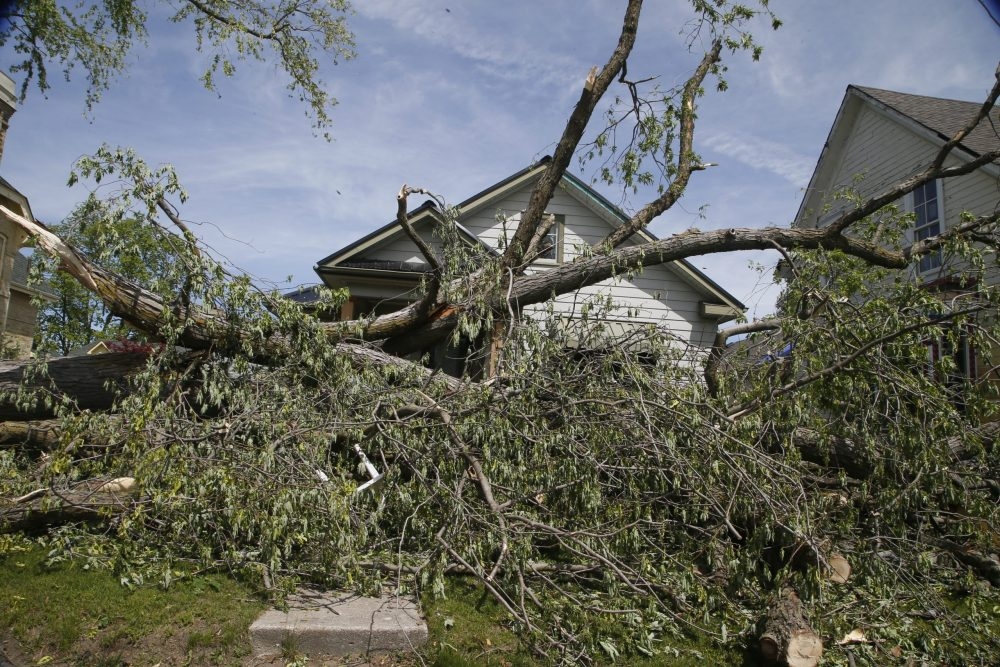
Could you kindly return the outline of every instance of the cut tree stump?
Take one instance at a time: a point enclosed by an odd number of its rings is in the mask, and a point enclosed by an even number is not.
[[[827,563],[828,567],[828,579],[834,583],[843,584],[847,582],[852,573],[852,568],[849,561],[843,556],[838,554],[830,556]]]
[[[759,649],[763,658],[770,663],[785,665],[792,667],[815,667],[819,663],[823,650],[822,640],[811,627],[805,615],[805,611],[794,589],[784,587],[768,613],[764,631],[759,640]]]

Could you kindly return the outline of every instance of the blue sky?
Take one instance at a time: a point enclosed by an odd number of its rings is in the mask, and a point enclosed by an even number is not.
[[[393,218],[396,193],[402,183],[429,188],[454,204],[552,151],[590,66],[604,63],[617,38],[622,1],[566,0],[490,2],[475,0],[358,0],[352,23],[359,57],[326,70],[325,78],[340,103],[333,112],[332,144],[314,136],[301,104],[287,98],[283,80],[271,65],[242,64],[235,78],[220,82],[221,97],[202,89],[197,80],[206,58],[194,53],[192,32],[184,26],[153,25],[148,47],[132,53],[130,72],[114,85],[88,118],[81,86],[55,78],[47,97],[32,91],[13,117],[0,171],[30,199],[36,217],[49,223],[62,219],[87,191],[64,186],[73,161],[104,143],[134,147],[148,162],[174,164],[191,197],[180,211],[204,240],[233,264],[281,288],[315,282],[314,262]],[[772,7],[786,25],[775,33],[762,23],[756,31],[765,48],[761,63],[740,55],[729,61],[729,91],[707,95],[700,110],[695,149],[718,167],[697,174],[679,206],[653,223],[652,232],[663,235],[689,228],[785,225],[791,220],[848,83],[929,95],[980,101],[989,90],[1000,55],[1000,29],[978,0],[843,0],[836,2],[772,0]],[[648,0],[629,70],[630,77],[658,76],[665,86],[682,81],[698,62],[679,33],[689,15],[685,0]],[[748,264],[774,264],[768,252],[696,258],[692,261],[761,316],[772,308],[776,292]],[[628,210],[640,207],[644,197],[602,188],[602,193]]]

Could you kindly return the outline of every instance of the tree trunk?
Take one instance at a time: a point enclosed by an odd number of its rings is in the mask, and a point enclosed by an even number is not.
[[[127,352],[57,359],[49,361],[45,372],[33,373],[33,364],[0,364],[0,420],[20,421],[52,418],[56,414],[52,406],[65,398],[72,400],[79,409],[106,410],[111,407],[119,391],[125,387],[128,376],[145,366],[148,357],[146,353]],[[48,392],[48,402],[40,397],[18,400],[17,394],[27,376],[26,388]]]
[[[70,489],[40,489],[14,500],[0,502],[0,533],[25,532],[35,532],[53,525],[82,521],[97,522],[109,521],[134,501],[131,489],[125,489],[118,480],[87,480]]]
[[[784,587],[768,613],[764,631],[759,640],[759,648],[762,656],[767,662],[796,667],[814,667],[819,663],[823,650],[822,640],[813,630],[809,624],[800,600],[794,590]]]
[[[51,451],[58,443],[61,430],[59,422],[55,420],[47,420],[43,421],[12,421],[0,422],[0,449],[17,449],[34,454],[44,451]]]

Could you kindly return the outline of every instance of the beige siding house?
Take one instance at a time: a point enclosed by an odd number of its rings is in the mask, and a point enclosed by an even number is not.
[[[679,342],[701,350],[711,345],[720,323],[740,316],[746,306],[686,261],[650,267],[634,275],[611,279],[559,297],[549,306],[534,306],[526,310],[530,316],[542,317],[548,307],[563,321],[579,320],[585,308],[593,318],[595,311],[607,330],[620,332],[636,325],[654,325],[670,332]],[[314,269],[327,287],[348,288],[350,296],[340,315],[342,319],[392,310],[415,299],[419,282],[428,267],[417,248],[394,221],[318,261]],[[579,179],[567,173],[562,180],[546,210],[556,218],[544,253],[533,263],[529,271],[544,271],[559,264],[571,262],[628,218],[619,209]],[[458,207],[457,234],[473,252],[499,253],[517,226],[533,186],[545,168],[548,157],[463,201]],[[443,219],[438,204],[429,201],[409,213],[414,229],[440,254],[442,243],[437,232]],[[641,233],[631,243],[653,239],[648,233]],[[301,302],[310,300],[309,292],[292,296]],[[606,301],[614,305],[606,310],[593,304]]]
[[[0,215],[0,357],[11,359],[25,359],[30,357],[37,313],[33,300],[40,292],[28,286],[28,258],[19,252],[26,239],[26,233],[16,224]],[[5,74],[0,71],[0,157],[2,157],[4,140],[10,120],[16,109],[15,83]],[[4,178],[0,176],[0,205],[16,214],[33,220],[28,199]]]
[[[969,122],[981,108],[982,103],[935,98],[852,85],[848,87],[797,214],[794,226],[805,228],[823,227],[850,203],[835,196],[849,187],[866,197],[876,194],[888,186],[925,168],[945,143]],[[958,224],[964,211],[978,216],[995,213],[1000,207],[1000,165],[994,161],[965,176],[929,183],[899,201],[900,209],[915,214],[914,227],[908,232],[910,241],[934,236]],[[950,154],[945,166],[958,165],[1000,148],[1000,107],[995,107],[988,121],[983,122]],[[956,268],[940,255],[926,256],[913,271],[913,277],[931,289],[947,292],[951,287],[949,278]],[[966,350],[960,362],[972,376],[986,366],[986,360]]]
[[[798,227],[822,227],[849,203],[835,200],[834,195],[852,186],[863,196],[872,195],[926,166],[944,143],[969,121],[981,107],[981,103],[950,100],[854,86],[849,86],[793,224]],[[930,201],[937,202],[936,210],[922,211],[916,226],[927,227],[937,221],[941,231],[956,224],[963,211],[979,214],[993,213],[1000,202],[1000,164],[991,163],[967,176],[934,183],[926,192],[910,194],[900,203],[905,210],[912,211]],[[951,154],[945,165],[961,164],[989,151],[1000,149],[1000,110],[990,114],[994,124],[983,122]],[[929,279],[941,272],[938,267],[925,267],[922,274]]]

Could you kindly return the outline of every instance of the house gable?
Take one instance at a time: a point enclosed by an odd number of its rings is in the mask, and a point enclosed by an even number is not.
[[[746,307],[686,261],[679,261],[618,277],[555,299],[552,307],[561,316],[579,318],[585,303],[609,299],[617,306],[605,314],[608,319],[664,325],[681,337],[703,347],[711,342],[719,322],[739,316]],[[355,296],[401,300],[416,298],[414,290],[428,267],[418,248],[395,221],[319,261],[314,269],[330,287],[348,287]],[[548,157],[463,201],[457,208],[460,235],[488,252],[500,253],[515,231],[534,185],[547,165]],[[561,249],[559,260],[564,264],[580,257],[628,219],[620,210],[574,176],[566,174],[555,191],[546,212],[559,216]],[[442,249],[432,230],[444,220],[434,202],[428,202],[410,212],[411,225],[438,253]],[[545,271],[555,262],[536,261],[528,271]],[[650,234],[642,232],[628,244],[656,239]],[[527,312],[538,312],[543,306],[533,306]]]
[[[822,227],[853,203],[832,197],[837,191],[850,186],[865,199],[926,168],[945,145],[981,111],[982,104],[907,94],[872,88],[849,86],[823,148],[793,225],[802,228]],[[960,224],[963,213],[986,216],[996,212],[999,202],[997,183],[1000,178],[1000,160],[982,166],[968,174],[927,184],[922,196],[926,202],[936,199],[935,216],[926,216],[922,231],[927,235],[934,235]],[[993,107],[987,120],[979,123],[947,156],[944,166],[956,166],[1000,149],[1000,107]],[[954,297],[948,292],[958,283],[954,276],[965,267],[961,259],[938,255],[933,262],[919,263],[910,269],[912,277],[946,301]],[[1000,354],[994,348],[976,362],[967,357],[964,368],[974,376],[976,363],[982,368],[995,368],[1000,361]],[[989,262],[983,281],[991,286],[1000,283],[1000,267]],[[904,210],[914,211],[915,192],[898,201]],[[916,221],[910,231],[911,239],[918,234]],[[931,358],[940,353],[940,348],[930,347]]]
[[[944,143],[968,122],[982,105],[974,103],[912,95],[849,85],[794,221],[794,226],[811,228],[824,225],[847,206],[847,202],[835,200],[835,194],[844,188],[855,187],[861,194],[869,196],[926,166]],[[991,210],[996,198],[987,192],[990,183],[1000,176],[1000,167],[990,163],[968,178],[950,181],[943,187],[945,216],[950,219],[962,210],[985,213]],[[993,134],[989,123],[982,123],[949,156],[946,165],[960,164],[988,151],[1000,149],[1000,140]]]

